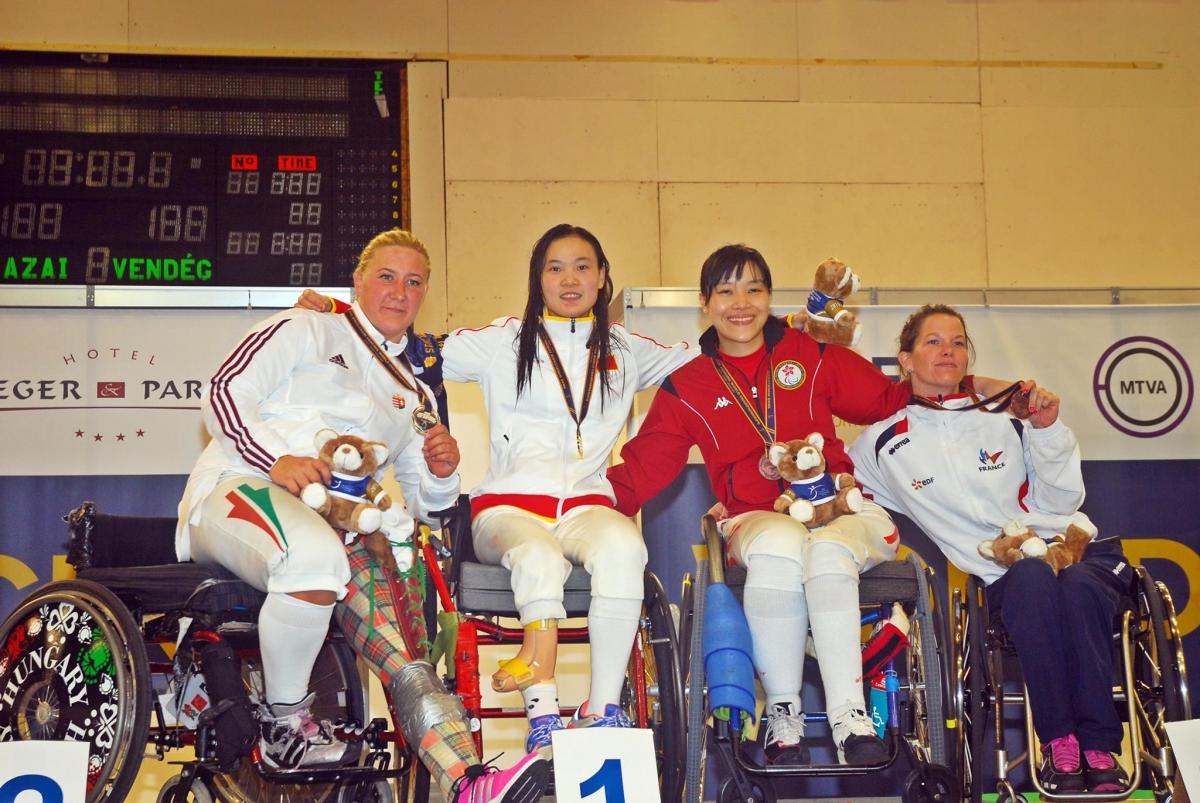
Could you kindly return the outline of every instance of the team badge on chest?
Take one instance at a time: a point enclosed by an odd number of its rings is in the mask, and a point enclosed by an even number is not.
[[[782,389],[788,390],[797,388],[804,383],[806,376],[805,370],[799,362],[792,360],[785,360],[776,365],[774,372],[774,380],[776,385]]]

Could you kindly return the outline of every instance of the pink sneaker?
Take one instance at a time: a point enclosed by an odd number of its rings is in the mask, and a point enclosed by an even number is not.
[[[534,752],[525,756],[511,768],[503,770],[484,765],[472,765],[453,785],[451,803],[538,803],[543,796],[549,783],[551,770],[550,763]]]
[[[1123,791],[1129,787],[1129,779],[1123,768],[1117,764],[1112,754],[1105,751],[1093,750],[1083,750],[1085,783],[1088,791],[1099,793],[1116,792]]]

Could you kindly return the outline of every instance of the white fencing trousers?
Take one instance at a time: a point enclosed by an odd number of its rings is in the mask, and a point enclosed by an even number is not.
[[[899,542],[894,524],[884,509],[870,500],[864,500],[862,512],[841,516],[823,527],[811,530],[789,515],[766,511],[752,511],[735,516],[722,523],[722,531],[727,539],[730,555],[739,565],[752,569],[749,557],[760,555],[791,560],[803,566],[803,582],[825,573],[857,575],[883,562],[896,559]],[[827,540],[839,544],[844,550],[818,550],[818,554],[829,555],[848,554],[849,560],[813,560],[810,554],[811,544]],[[793,591],[800,589],[779,589]]]
[[[221,481],[202,503],[200,521],[191,528],[191,558],[198,563],[221,565],[258,590],[273,593],[289,593],[319,590],[332,591],[340,599],[345,596],[350,574],[345,548],[340,538],[321,516],[285,489],[259,477],[235,476]]]
[[[591,597],[641,600],[644,596],[643,574],[649,556],[641,534],[633,522],[612,508],[587,505],[570,509],[556,521],[550,521],[512,506],[499,506],[485,509],[472,522],[473,543],[476,555],[482,562],[501,565],[512,571],[512,587],[521,623],[525,625],[544,619],[561,619],[567,617],[563,602],[563,587],[573,563],[581,565],[591,576]]]

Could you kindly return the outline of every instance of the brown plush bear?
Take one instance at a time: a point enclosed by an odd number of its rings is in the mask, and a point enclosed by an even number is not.
[[[821,451],[825,442],[821,433],[813,432],[804,439],[772,444],[768,451],[768,457],[780,476],[791,485],[774,501],[775,512],[787,513],[812,528],[822,526],[840,515],[859,512],[862,508],[862,492],[856,487],[853,477],[847,473],[830,474],[826,472],[826,462]]]
[[[851,269],[832,256],[818,266],[805,311],[806,318],[804,330],[818,342],[854,347],[861,337],[861,326],[854,313],[844,307],[843,300],[859,288],[859,278]]]
[[[1083,513],[1076,513],[1065,532],[1049,543],[1017,521],[1013,521],[1006,525],[1002,535],[979,544],[978,550],[981,555],[1007,568],[1024,557],[1037,557],[1049,564],[1056,573],[1081,560],[1088,544],[1096,537],[1097,529]]]
[[[322,429],[316,434],[315,441],[319,458],[330,466],[334,478],[328,487],[318,483],[311,483],[302,490],[301,500],[322,515],[331,526],[339,530],[364,534],[375,532],[382,524],[382,511],[389,509],[393,501],[374,479],[374,475],[388,455],[388,448],[382,443],[365,441],[355,435],[340,435],[332,429]]]

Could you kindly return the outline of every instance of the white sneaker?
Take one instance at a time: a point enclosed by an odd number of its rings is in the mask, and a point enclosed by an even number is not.
[[[764,732],[764,755],[768,765],[803,765],[809,762],[808,752],[803,743],[804,735],[804,719],[802,713],[793,712],[792,703],[777,703],[768,707],[767,722]]]
[[[338,763],[346,753],[346,745],[333,736],[331,724],[326,720],[318,721],[313,718],[310,709],[316,694],[311,693],[302,700],[293,704],[277,704],[261,707],[262,736],[260,742],[260,752],[265,762],[273,767],[284,769]]]
[[[833,740],[837,748],[839,763],[859,766],[883,764],[888,760],[889,754],[887,748],[881,739],[877,736],[874,723],[863,709],[850,709],[839,721],[833,724],[832,731]]]

